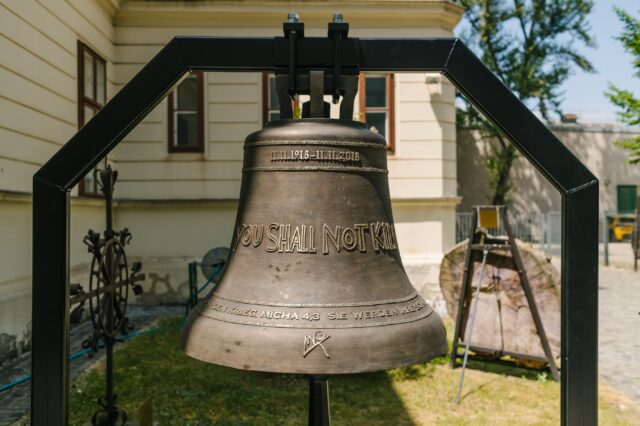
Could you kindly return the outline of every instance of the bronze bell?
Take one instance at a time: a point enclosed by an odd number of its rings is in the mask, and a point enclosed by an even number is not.
[[[419,363],[444,354],[447,348],[444,326],[440,318],[411,285],[402,265],[394,227],[388,185],[386,144],[383,137],[371,131],[362,123],[344,119],[304,118],[273,122],[246,138],[240,201],[229,260],[219,284],[189,315],[182,334],[181,345],[186,354],[204,361],[241,369],[319,375],[376,371]]]

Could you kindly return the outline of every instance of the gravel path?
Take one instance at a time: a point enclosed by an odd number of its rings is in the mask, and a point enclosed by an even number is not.
[[[640,401],[640,272],[634,272],[630,269],[619,269],[600,265],[599,284],[599,374],[607,383]]]
[[[26,381],[0,394],[0,426],[10,425],[23,417],[30,410],[30,381]],[[184,315],[184,306],[155,306],[147,308],[135,305],[129,305],[127,314],[135,328],[134,333],[145,328],[159,317],[166,316]],[[0,386],[13,381],[30,373],[30,365],[31,361],[30,354],[26,355],[5,365],[0,368]],[[81,343],[91,334],[92,328],[89,320],[71,329],[70,353],[74,354],[82,350]],[[85,354],[70,363],[70,375],[72,380],[84,371],[91,365],[104,357],[104,350],[90,358]]]

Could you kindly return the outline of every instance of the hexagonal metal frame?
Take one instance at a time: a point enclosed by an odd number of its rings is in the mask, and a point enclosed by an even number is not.
[[[33,301],[32,422],[36,425],[65,425],[68,419],[69,295],[70,190],[140,122],[190,70],[248,72],[272,71],[287,64],[287,41],[282,38],[177,37],[170,42],[33,176]],[[441,72],[481,111],[505,134],[518,149],[562,194],[561,343],[561,420],[564,425],[597,425],[598,239],[598,180],[551,132],[548,128],[497,79],[459,39],[364,39],[350,38],[343,41],[342,64],[349,64],[362,71],[386,71]],[[299,40],[298,65],[302,67],[320,64],[332,69],[333,40],[324,38],[304,38]]]

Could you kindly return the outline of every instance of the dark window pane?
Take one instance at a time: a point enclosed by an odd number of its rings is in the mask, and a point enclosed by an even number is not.
[[[83,187],[84,193],[95,193],[93,169],[91,172],[86,175],[85,176],[83,180]]]
[[[387,107],[386,94],[386,77],[380,76],[382,77],[375,77],[366,77],[365,87],[366,97],[365,96],[366,103],[366,107]]]
[[[89,52],[85,50],[83,54],[83,58],[84,88],[84,96],[93,100],[94,96],[94,88],[93,84],[94,80],[93,67],[93,58]]]
[[[177,101],[176,110],[182,110],[195,111],[197,108],[197,80],[195,75],[184,80],[179,86],[177,90]]]
[[[269,121],[275,121],[280,120],[280,113],[278,112],[270,112],[269,115]]]
[[[274,78],[269,78],[269,108],[270,110],[275,109],[279,109],[279,100],[277,95],[276,86],[276,79]]]
[[[384,137],[386,137],[386,120],[387,112],[366,112],[366,121],[367,125],[372,131],[376,131]]]
[[[101,104],[105,103],[106,94],[106,90],[105,65],[102,61],[96,61],[96,101]]]
[[[177,139],[175,142],[176,146],[198,146],[197,127],[197,114],[177,113]]]
[[[637,186],[633,185],[619,185],[617,188],[617,195],[618,213],[625,214],[634,213],[637,207]]]

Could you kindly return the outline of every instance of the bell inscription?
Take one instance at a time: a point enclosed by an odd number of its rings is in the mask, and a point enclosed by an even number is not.
[[[342,320],[350,327],[365,327],[412,321],[429,315],[433,311],[419,295],[415,294],[408,300],[390,300],[388,304],[376,306],[325,306],[316,308],[287,306],[266,306],[258,308],[252,301],[228,300],[214,296],[207,302],[202,310],[202,314],[221,321],[265,327],[306,328],[336,328]]]
[[[340,162],[356,162],[360,161],[360,153],[356,151],[323,150],[321,149],[313,150],[305,149],[290,149],[284,150],[271,151],[271,162],[296,161],[309,161],[313,160],[317,161]]]
[[[233,251],[237,250],[239,246],[258,248],[264,244],[266,253],[298,253],[313,254],[320,253],[327,255],[333,252],[338,253],[342,250],[350,252],[356,250],[365,254],[369,249],[375,252],[394,250],[398,248],[397,241],[393,225],[387,222],[376,222],[368,224],[356,224],[349,226],[330,226],[323,222],[320,232],[316,232],[316,227],[312,225],[296,225],[272,223],[267,225],[261,224],[241,224],[236,231],[236,237],[233,246]],[[318,234],[318,241],[315,240]]]

